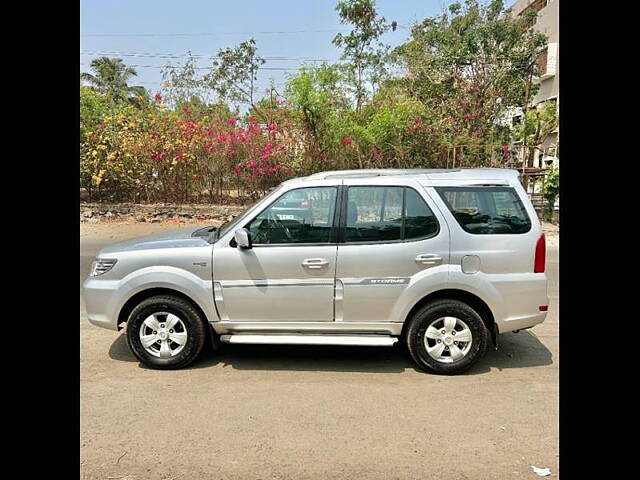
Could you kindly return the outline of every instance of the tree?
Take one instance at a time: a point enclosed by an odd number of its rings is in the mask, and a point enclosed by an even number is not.
[[[487,5],[481,5],[475,0],[467,0],[464,4],[454,3],[440,16],[427,18],[413,26],[410,40],[394,50],[393,57],[406,74],[396,81],[404,86],[405,90],[450,123],[449,135],[451,144],[468,143],[483,143],[502,140],[496,138],[497,126],[513,107],[524,105],[535,93],[530,86],[531,76],[536,73],[536,60],[546,44],[546,36],[529,29],[530,15],[512,18],[504,8],[503,0],[493,0]]]
[[[533,158],[535,149],[543,142],[545,138],[555,130],[558,126],[556,103],[551,101],[546,101],[529,110],[524,113],[522,121],[514,127],[513,132],[514,139],[520,141],[528,147],[528,154],[529,158]]]
[[[111,58],[103,56],[95,59],[91,61],[90,68],[94,73],[81,72],[80,79],[88,83],[96,89],[100,94],[104,95],[114,104],[119,104],[127,102],[137,104],[144,101],[147,97],[145,88],[141,86],[129,86],[128,83],[132,77],[137,76],[137,72],[131,67],[126,66],[120,58]]]
[[[344,0],[338,2],[335,8],[339,15],[341,24],[352,24],[353,30],[347,35],[338,33],[333,40],[333,44],[344,50],[341,58],[347,62],[343,66],[349,82],[353,86],[356,102],[356,111],[359,112],[367,95],[367,83],[371,84],[373,91],[382,80],[385,74],[385,58],[390,48],[381,42],[380,38],[389,28],[384,17],[379,17],[376,11],[374,0]]]
[[[330,136],[326,130],[328,117],[335,113],[346,111],[349,107],[349,101],[342,85],[342,77],[340,73],[340,67],[336,65],[330,65],[326,63],[316,66],[302,66],[297,74],[288,76],[285,91],[288,107],[298,116],[305,134],[305,140],[306,152],[309,160],[316,159],[326,151],[327,147],[325,140]]]
[[[209,92],[210,88],[204,76],[198,76],[195,58],[187,51],[187,59],[184,63],[176,65],[168,64],[161,70],[163,81],[163,86],[162,90],[164,98],[175,107],[179,108],[185,105],[195,108],[199,105],[206,106],[209,100]]]
[[[241,43],[235,48],[220,49],[209,74],[205,76],[207,83],[217,94],[220,99],[232,102],[246,103],[255,108],[255,94],[258,69],[266,62],[263,58],[257,55],[257,48],[254,38]]]
[[[84,142],[88,133],[93,131],[103,122],[103,117],[107,115],[109,111],[109,106],[104,96],[101,95],[91,88],[86,86],[80,86],[80,143]]]
[[[544,219],[549,222],[552,222],[555,202],[559,194],[559,167],[556,167],[546,176],[542,193],[546,201],[544,209]]]

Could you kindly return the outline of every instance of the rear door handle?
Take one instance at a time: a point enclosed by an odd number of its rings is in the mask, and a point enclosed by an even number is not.
[[[309,269],[320,269],[325,267],[329,265],[329,261],[323,258],[307,258],[309,259],[305,259],[302,263],[302,266]]]
[[[419,264],[426,265],[440,265],[443,261],[443,257],[433,254],[420,254],[415,257],[415,262]]]

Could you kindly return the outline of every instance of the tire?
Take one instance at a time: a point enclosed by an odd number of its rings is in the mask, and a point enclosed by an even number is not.
[[[179,297],[168,295],[158,295],[144,300],[135,307],[129,316],[127,324],[127,342],[131,351],[140,362],[153,369],[178,369],[186,367],[194,361],[202,351],[208,334],[205,320],[194,306],[189,302]],[[145,342],[150,342],[146,348],[143,344],[143,337]]]
[[[454,375],[464,372],[483,356],[486,350],[488,338],[488,332],[479,314],[468,305],[461,301],[449,299],[437,300],[422,307],[412,316],[405,337],[407,348],[414,361],[421,369],[433,373],[447,375]],[[470,338],[470,342],[457,341],[456,338]],[[425,343],[425,336],[430,325],[429,333]],[[427,352],[427,345],[432,353]]]

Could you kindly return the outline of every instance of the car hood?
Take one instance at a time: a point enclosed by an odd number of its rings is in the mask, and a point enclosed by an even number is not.
[[[141,250],[191,247],[206,246],[212,243],[210,235],[216,228],[212,226],[205,227],[199,226],[193,226],[189,227],[160,232],[115,243],[107,246],[100,250],[98,256],[103,257],[110,254],[121,252]]]

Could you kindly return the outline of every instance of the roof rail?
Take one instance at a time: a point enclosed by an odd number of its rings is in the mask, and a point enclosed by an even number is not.
[[[340,170],[320,172],[311,175],[305,178],[305,180],[316,180],[332,178],[354,178],[363,177],[386,176],[417,175],[424,175],[429,174],[454,172],[461,171],[458,169],[356,169],[354,170]]]

